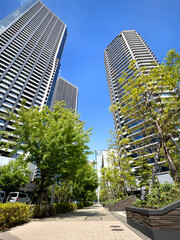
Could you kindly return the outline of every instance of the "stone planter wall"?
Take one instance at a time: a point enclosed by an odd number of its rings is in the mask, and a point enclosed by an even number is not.
[[[149,237],[154,240],[179,240],[180,238],[180,200],[176,202],[163,208],[155,210],[132,207],[126,207],[127,221],[128,224],[142,232]]]
[[[132,206],[132,203],[136,200],[136,196],[132,196],[128,198],[119,202],[114,205],[110,206],[109,209],[111,211],[125,211],[125,208],[128,206]]]

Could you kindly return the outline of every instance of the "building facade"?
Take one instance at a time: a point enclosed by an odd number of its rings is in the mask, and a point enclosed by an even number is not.
[[[54,91],[60,66],[61,58],[67,36],[67,28],[65,23],[61,21],[58,17],[39,0],[29,0],[17,10],[0,21],[0,113],[4,113],[12,110],[16,113],[17,110],[21,105],[22,98],[26,100],[26,107],[29,108],[32,106],[38,107],[42,107],[45,105],[51,106],[52,98]],[[13,131],[11,125],[11,121],[6,121],[1,118],[0,121],[0,126],[1,130]],[[7,157],[12,149],[9,149],[8,152],[0,150],[0,157]]]
[[[69,109],[72,109],[76,111],[77,111],[78,101],[78,88],[63,78],[61,77],[60,76],[57,80],[57,81],[54,92],[52,99],[51,105],[51,109],[53,109],[53,105],[54,105],[56,101],[65,101],[67,105],[65,106]]]
[[[102,176],[101,172],[102,168],[108,168],[109,164],[108,159],[109,161],[109,152],[111,151],[105,150],[95,150],[95,156],[96,170],[98,178],[99,184],[100,184],[101,180],[101,176]],[[99,202],[100,199],[100,192],[101,186],[99,185],[96,191],[98,199]]]
[[[158,63],[157,59],[142,37],[134,30],[130,30],[126,31],[122,31],[107,47],[104,52],[104,59],[108,85],[111,102],[111,104],[115,104],[120,102],[124,92],[123,86],[127,83],[124,81],[121,85],[119,82],[120,77],[122,76],[124,71],[127,74],[126,79],[134,75],[133,70],[129,69],[129,65],[132,60],[136,60],[136,68],[139,69],[143,67],[147,67],[147,71],[155,66],[153,63]],[[134,141],[140,138],[146,139],[142,148],[145,149],[144,156],[150,164],[154,164],[154,159],[150,158],[151,153],[156,152],[157,140],[157,136],[153,135],[144,135],[144,129],[141,131],[136,131],[130,136],[135,140],[128,144],[127,149],[131,155],[134,159],[138,159],[138,155],[136,153],[138,149]],[[114,123],[116,132],[118,132],[124,125],[128,125],[129,128],[133,127],[138,124],[139,130],[144,122],[138,122],[134,119],[125,120],[120,114],[119,111],[114,111],[113,114]],[[164,181],[165,179],[171,181],[171,177],[167,174],[168,168],[164,166],[163,162],[159,162],[158,169],[160,181]],[[138,166],[132,170],[135,172],[138,170]]]

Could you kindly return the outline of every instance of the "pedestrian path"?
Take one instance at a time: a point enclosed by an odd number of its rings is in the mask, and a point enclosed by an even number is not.
[[[0,240],[142,240],[135,232],[129,229],[126,225],[119,221],[108,211],[99,204],[92,205],[93,206],[75,211],[70,213],[65,214],[61,214],[57,216],[49,218],[32,220],[32,221],[24,225],[13,228],[9,231],[4,233],[0,233]]]

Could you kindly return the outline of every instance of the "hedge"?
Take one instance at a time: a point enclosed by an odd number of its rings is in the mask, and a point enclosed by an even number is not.
[[[0,230],[1,230],[15,226],[23,223],[28,222],[32,214],[31,215],[30,205],[29,205],[22,203],[0,203]]]
[[[84,204],[82,203],[76,203],[77,207],[77,209],[81,209],[84,208]]]
[[[16,203],[0,203],[0,230],[3,230],[29,221],[31,217],[33,218],[37,218],[53,216],[56,214],[59,214],[68,212],[85,207],[83,203],[70,203],[68,202],[54,203],[53,206],[47,205],[46,204],[42,205],[30,205],[23,203],[18,203],[20,202]],[[93,204],[91,203],[85,203],[85,206],[89,206]]]
[[[84,207],[87,207],[93,205],[93,202],[84,202]]]
[[[54,203],[53,206],[47,205],[32,205],[31,207],[32,213],[32,217],[37,218],[53,216],[56,214],[64,213],[73,211],[77,209],[78,208],[77,204],[73,203],[66,202],[63,202],[59,203]]]

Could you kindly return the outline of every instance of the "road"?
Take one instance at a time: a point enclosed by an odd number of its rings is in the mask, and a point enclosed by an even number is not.
[[[93,206],[75,211],[70,213],[62,214],[54,217],[41,219],[36,219],[32,220],[24,225],[15,227],[6,232],[0,234],[0,240],[142,240],[143,238],[139,237],[136,233],[128,228],[126,224],[118,220],[108,211],[99,204],[92,205]]]

